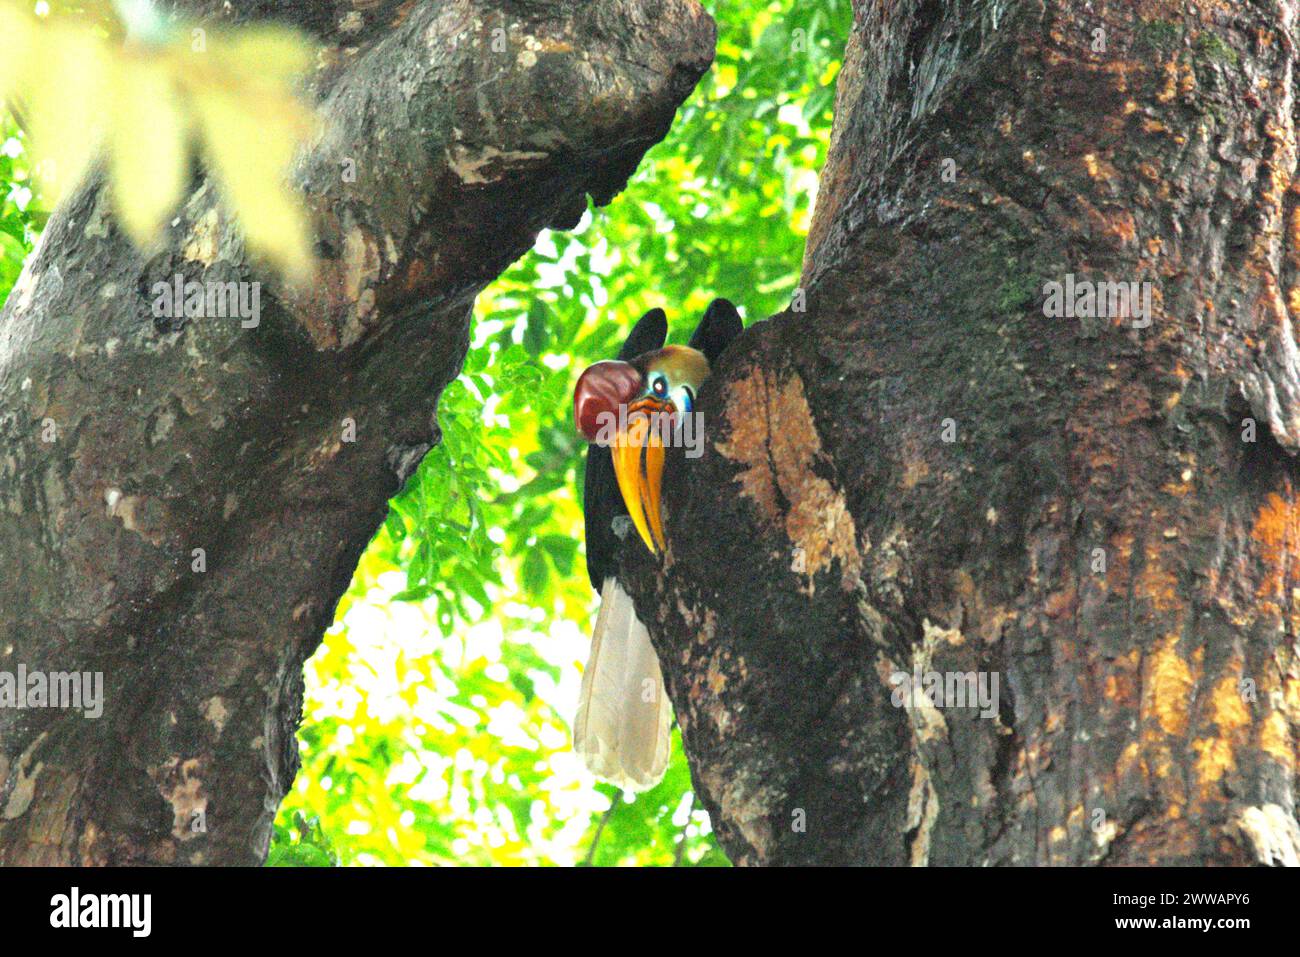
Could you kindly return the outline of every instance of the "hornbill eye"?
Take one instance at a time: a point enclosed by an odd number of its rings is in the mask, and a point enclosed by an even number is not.
[[[666,396],[668,391],[668,386],[666,378],[661,374],[655,374],[652,380],[651,386],[653,394],[658,398],[662,398]]]

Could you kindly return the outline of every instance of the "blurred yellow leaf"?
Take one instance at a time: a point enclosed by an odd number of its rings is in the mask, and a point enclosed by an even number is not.
[[[76,186],[102,146],[107,147],[107,166],[115,206],[126,232],[140,245],[151,240],[185,194],[194,131],[200,134],[201,152],[244,231],[250,253],[265,258],[295,281],[305,280],[312,272],[311,231],[306,206],[286,181],[295,152],[316,127],[313,113],[293,95],[294,78],[312,65],[313,49],[298,33],[279,27],[253,27],[229,34],[217,34],[195,47],[181,30],[175,40],[121,48],[109,45],[91,29],[34,21],[7,0],[0,0],[0,96],[19,100],[30,128],[37,171],[47,195],[55,202]]]
[[[25,68],[31,42],[29,20],[16,11],[6,6],[0,6],[0,99],[7,99],[12,93],[14,85]]]
[[[294,278],[301,279],[310,271],[310,235],[304,206],[283,180],[301,131],[287,109],[267,117],[267,109],[251,109],[247,101],[230,91],[215,86],[194,91],[195,114],[203,134],[203,153],[233,210],[240,216],[249,248],[266,256]]]
[[[108,95],[109,65],[104,44],[88,31],[60,26],[48,26],[35,29],[30,54],[31,67],[22,78],[22,98],[27,106],[37,170],[45,194],[56,202],[75,188],[95,155],[101,141],[103,120],[111,106]]]
[[[129,235],[138,245],[150,241],[180,200],[188,171],[187,120],[177,99],[174,82],[164,67],[156,60],[127,55],[113,64],[112,113],[109,140],[109,162],[116,208]]]
[[[250,26],[226,40],[229,61],[233,67],[249,70],[251,75],[276,84],[285,85],[293,81],[294,77],[307,71],[312,64],[312,50],[298,34],[274,26]]]

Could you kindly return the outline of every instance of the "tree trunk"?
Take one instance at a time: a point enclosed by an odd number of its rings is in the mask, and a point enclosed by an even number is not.
[[[839,83],[836,124],[803,270],[803,303],[745,333],[700,396],[709,442],[707,455],[670,470],[664,495],[670,549],[661,564],[637,554],[626,570],[662,657],[696,784],[726,851],[737,863],[1009,864],[1300,864],[1295,775],[1300,718],[1300,537],[1300,365],[1291,310],[1300,308],[1300,210],[1294,93],[1298,2],[1281,0],[1242,4],[1098,0],[861,0]],[[916,672],[998,678],[996,706],[983,710],[898,692],[895,674]],[[1058,316],[1049,284],[1150,283],[1149,325],[1140,298]]]
[[[240,239],[210,184],[199,181],[158,249],[141,254],[116,229],[97,180],[60,208],[0,320],[0,671],[103,672],[104,714],[0,708],[0,863],[258,863],[265,855],[275,812],[296,771],[302,672],[391,496],[437,437],[437,396],[462,365],[474,295],[531,245],[540,228],[574,226],[589,194],[602,204],[618,191],[712,60],[714,24],[692,0],[454,0],[444,1],[205,0],[177,6],[211,24],[274,17],[312,30],[325,47],[311,87],[331,125],[294,168],[316,215],[322,278],[308,293],[294,293],[250,268]],[[192,281],[263,281],[261,323],[253,330],[228,320],[155,321],[150,288],[179,274]]]

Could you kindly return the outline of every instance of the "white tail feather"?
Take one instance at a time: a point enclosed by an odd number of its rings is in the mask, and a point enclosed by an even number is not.
[[[660,666],[646,627],[637,619],[631,598],[612,576],[604,580],[588,664],[583,675],[577,713],[574,724],[574,745],[593,774],[625,790],[644,791],[661,781],[669,759],[671,709],[664,687]]]

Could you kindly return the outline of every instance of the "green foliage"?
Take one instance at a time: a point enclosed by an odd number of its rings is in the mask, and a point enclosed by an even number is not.
[[[34,181],[23,134],[9,116],[0,114],[0,303],[5,300],[48,217],[40,202],[39,191]]]
[[[733,2],[715,4],[720,33],[715,67],[682,109],[668,138],[652,150],[624,194],[569,233],[543,233],[534,250],[479,297],[474,340],[463,373],[439,402],[443,438],[400,494],[362,561],[325,644],[309,665],[302,771],[281,812],[274,849],[301,845],[288,821],[317,817],[342,863],[726,865],[693,794],[679,736],[665,781],[632,801],[592,781],[570,750],[569,730],[594,604],[581,551],[581,448],[570,421],[572,383],[582,367],[615,353],[632,322],[651,306],[667,309],[673,339],[684,342],[713,296],[731,297],[751,321],[782,310],[796,285],[816,184],[827,146],[838,59],[852,19],[848,0],[808,9],[794,2]]]
[[[308,818],[300,812],[294,812],[287,821],[282,818],[275,822],[274,842],[267,859],[267,866],[299,867],[304,866],[336,866],[339,862],[327,836],[323,831],[318,818]]]
[[[656,787],[632,800],[625,800],[613,786],[601,784],[596,787],[609,801],[609,808],[599,819],[587,839],[583,864],[591,866],[630,864],[642,865],[729,866],[729,862],[714,841],[701,838],[707,828],[707,816],[698,809],[678,733],[674,732],[674,758],[664,778]]]

